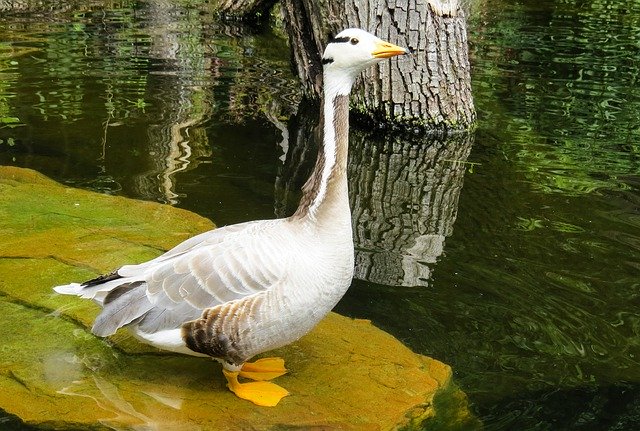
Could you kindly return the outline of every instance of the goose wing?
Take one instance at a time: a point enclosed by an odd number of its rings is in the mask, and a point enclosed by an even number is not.
[[[209,246],[213,246],[227,241],[235,235],[246,230],[249,231],[256,228],[255,226],[264,223],[260,221],[251,221],[222,227],[201,233],[184,241],[161,255],[151,260],[139,264],[123,266],[117,270],[117,274],[122,277],[137,277],[149,270],[156,267],[160,264],[179,257],[189,252]]]
[[[124,266],[116,272],[124,283],[110,292],[105,299],[103,311],[96,321],[93,330],[100,335],[109,335],[122,326],[135,321],[142,330],[147,333],[178,327],[186,321],[198,318],[204,309],[266,291],[285,277],[290,253],[286,252],[284,233],[279,220],[269,220],[225,227],[194,237],[155,259],[139,265]],[[140,295],[143,288],[145,299]]]
[[[200,310],[267,290],[285,275],[286,263],[286,256],[281,249],[283,242],[275,228],[277,223],[249,223],[242,229],[228,230],[223,237],[205,241],[185,252],[165,259],[146,271],[147,295],[153,304],[171,309],[184,302]]]

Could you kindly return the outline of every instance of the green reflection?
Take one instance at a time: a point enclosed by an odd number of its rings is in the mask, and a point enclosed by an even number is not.
[[[206,2],[151,2],[139,5],[134,2],[106,3],[51,7],[58,20],[47,14],[20,15],[20,21],[10,15],[0,19],[0,40],[8,40],[6,49],[12,53],[11,62],[0,63],[0,74],[7,79],[0,80],[0,146],[0,162],[35,168],[68,183],[111,194],[128,193],[142,198],[177,204],[185,193],[180,191],[175,175],[197,169],[201,164],[210,162],[216,137],[207,127],[213,123],[225,128],[264,116],[276,123],[290,115],[298,96],[286,59],[288,49],[282,35],[253,33],[240,27],[221,24],[215,20],[215,6]],[[22,130],[11,131],[17,124],[27,126]],[[34,3],[34,12],[41,9]],[[21,118],[30,119],[24,125]]]
[[[636,2],[603,1],[567,1],[537,5],[524,3],[508,4],[498,1],[487,2],[487,9],[502,9],[502,17],[494,21],[482,13],[474,17],[475,37],[489,42],[475,46],[473,56],[477,75],[475,91],[481,94],[478,111],[490,111],[488,118],[509,145],[504,147],[505,154],[514,162],[536,189],[542,192],[581,195],[604,189],[616,190],[627,188],[624,176],[640,173],[639,153],[640,129],[640,88],[637,84],[640,71],[637,35],[640,31],[640,5]],[[491,25],[481,25],[481,19],[488,19]],[[494,116],[498,111],[504,115]]]

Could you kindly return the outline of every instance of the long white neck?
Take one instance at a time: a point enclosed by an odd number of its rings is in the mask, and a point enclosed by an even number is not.
[[[309,179],[303,188],[303,196],[295,215],[306,217],[315,222],[330,221],[340,221],[344,217],[350,217],[348,199],[348,188],[346,170],[348,154],[348,114],[349,94],[354,81],[349,74],[334,70],[329,72],[325,70],[324,77],[324,93],[322,110],[323,140],[316,165]]]

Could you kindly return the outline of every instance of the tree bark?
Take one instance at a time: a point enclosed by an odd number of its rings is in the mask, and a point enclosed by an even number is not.
[[[381,122],[400,122],[430,129],[453,130],[466,130],[472,127],[476,118],[471,91],[470,68],[468,57],[465,14],[457,0],[389,0],[382,2],[371,0],[347,0],[343,2],[327,0],[281,0],[285,27],[289,36],[294,67],[304,86],[305,96],[317,99],[321,93],[321,57],[328,35],[335,34],[345,28],[358,27],[369,31],[386,40],[408,48],[414,52],[411,57],[382,62],[367,72],[357,85],[352,98],[352,111]]]
[[[232,17],[241,19],[249,17],[258,17],[266,15],[276,2],[278,0],[214,0],[213,2],[218,12],[227,17]]]

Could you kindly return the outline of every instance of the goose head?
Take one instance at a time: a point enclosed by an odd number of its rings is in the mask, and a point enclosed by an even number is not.
[[[406,49],[385,41],[363,30],[355,28],[350,28],[342,31],[334,37],[330,39],[325,49],[322,59],[325,83],[325,87],[335,88],[337,94],[348,94],[358,75],[366,68],[384,59],[399,55],[403,55],[409,53]]]

